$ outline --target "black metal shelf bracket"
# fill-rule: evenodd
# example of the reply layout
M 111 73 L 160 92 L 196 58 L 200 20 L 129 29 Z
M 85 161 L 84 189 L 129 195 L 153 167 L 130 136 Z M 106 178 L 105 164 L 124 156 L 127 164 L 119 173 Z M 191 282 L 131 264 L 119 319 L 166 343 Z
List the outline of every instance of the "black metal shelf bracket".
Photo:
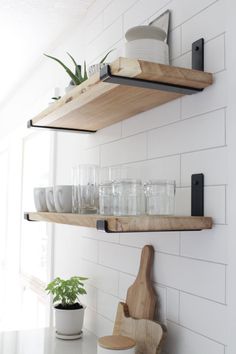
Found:
M 204 216 L 204 176 L 201 172 L 200 174 L 193 174 L 191 177 L 191 216 Z
M 130 78 L 122 76 L 113 75 L 111 72 L 109 65 L 106 65 L 100 69 L 100 79 L 101 81 L 109 83 L 122 85 L 142 88 L 153 89 L 161 91 L 171 92 L 178 93 L 184 95 L 190 95 L 194 94 L 198 92 L 202 92 L 204 88 L 194 88 L 181 85 L 160 82 L 147 80 L 136 78 Z
M 60 127 L 44 126 L 35 125 L 32 120 L 29 120 L 27 123 L 27 128 L 33 128 L 48 129 L 53 131 L 68 132 L 82 133 L 87 134 L 96 133 L 96 131 L 88 130 L 79 129 L 71 128 Z
M 24 214 L 24 219 L 31 222 L 35 221 L 37 220 L 32 220 L 29 218 L 29 214 L 30 213 L 26 212 Z
M 107 233 L 115 233 L 111 231 L 110 231 L 108 227 L 108 223 L 107 220 L 97 220 L 96 222 L 96 226 L 97 230 L 106 232 Z
M 195 70 L 204 71 L 204 40 L 205 39 L 201 38 L 200 39 L 192 43 L 192 69 Z
M 114 75 L 111 72 L 109 65 L 104 65 L 100 70 L 100 80 L 105 82 L 122 85 L 136 87 L 151 89 L 162 91 L 171 92 L 177 93 L 185 95 L 191 95 L 203 91 L 203 88 L 195 88 L 182 85 L 147 80 L 136 78 L 130 78 L 122 76 Z M 204 71 L 204 40 L 205 39 L 201 38 L 193 43 L 192 44 L 192 69 L 197 70 Z

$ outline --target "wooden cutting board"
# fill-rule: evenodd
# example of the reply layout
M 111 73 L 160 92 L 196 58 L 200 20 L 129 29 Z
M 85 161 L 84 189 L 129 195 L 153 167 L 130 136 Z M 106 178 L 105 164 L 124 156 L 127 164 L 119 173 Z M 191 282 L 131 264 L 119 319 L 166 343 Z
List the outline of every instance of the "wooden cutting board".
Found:
M 123 303 L 119 303 L 114 327 L 113 331 L 113 335 L 118 336 L 126 336 L 135 340 L 136 344 L 136 354 L 160 354 L 161 350 L 162 344 L 166 336 L 166 328 L 157 322 L 151 320 L 145 319 L 134 319 L 129 316 L 129 311 L 127 305 Z
M 154 250 L 151 245 L 147 245 L 143 247 L 141 257 L 139 271 L 135 281 L 132 286 L 128 289 L 127 293 L 126 302 L 129 310 L 129 314 L 132 318 L 141 319 L 154 319 L 155 314 L 155 310 L 157 299 L 155 291 L 152 285 L 151 277 L 151 273 L 154 255 Z

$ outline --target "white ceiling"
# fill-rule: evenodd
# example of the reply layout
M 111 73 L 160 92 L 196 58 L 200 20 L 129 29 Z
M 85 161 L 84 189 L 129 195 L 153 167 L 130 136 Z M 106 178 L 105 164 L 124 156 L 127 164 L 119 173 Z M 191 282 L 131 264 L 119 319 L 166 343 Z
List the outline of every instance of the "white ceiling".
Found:
M 0 0 L 0 94 L 0 102 L 13 90 L 16 83 L 20 81 L 41 57 L 43 52 L 48 51 L 46 50 L 71 23 L 79 23 L 85 13 L 94 0 Z

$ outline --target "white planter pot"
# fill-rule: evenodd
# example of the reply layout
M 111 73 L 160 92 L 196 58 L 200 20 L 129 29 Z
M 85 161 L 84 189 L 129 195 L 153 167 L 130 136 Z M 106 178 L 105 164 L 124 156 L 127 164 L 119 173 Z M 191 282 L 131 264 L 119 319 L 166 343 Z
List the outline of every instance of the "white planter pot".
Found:
M 70 85 L 66 87 L 65 88 L 65 94 L 67 94 L 68 93 L 76 87 L 76 85 Z
M 86 306 L 83 305 L 83 308 L 79 309 L 67 310 L 54 308 L 55 310 L 55 321 L 56 331 L 61 334 L 68 335 L 73 335 L 78 334 L 81 332 L 83 325 L 84 317 L 84 313 Z

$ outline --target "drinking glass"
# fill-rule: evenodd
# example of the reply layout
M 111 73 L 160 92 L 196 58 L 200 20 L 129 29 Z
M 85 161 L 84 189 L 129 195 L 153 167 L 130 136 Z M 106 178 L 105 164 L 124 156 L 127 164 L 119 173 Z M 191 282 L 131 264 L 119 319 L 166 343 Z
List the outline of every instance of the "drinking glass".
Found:
M 122 180 L 117 180 L 113 182 L 113 213 L 118 216 L 123 215 L 141 215 L 142 193 L 142 184 L 141 180 L 137 179 L 120 179 Z
M 79 181 L 78 183 L 79 177 L 78 179 L 79 170 L 77 166 L 76 166 L 72 168 L 72 213 L 78 213 L 78 187 Z
M 175 181 L 165 180 L 151 180 L 145 183 L 144 188 L 146 199 L 146 213 L 149 215 L 174 215 L 175 200 L 175 196 L 176 186 Z
M 100 214 L 105 215 L 113 215 L 113 199 L 112 186 L 112 182 L 110 181 L 106 181 L 104 182 L 99 184 L 99 208 Z
M 99 200 L 98 195 L 98 173 L 99 169 L 97 165 L 79 165 L 77 171 L 78 193 L 78 213 L 83 214 L 93 214 L 97 213 L 98 209 Z M 75 192 L 75 202 L 76 200 L 76 190 Z

